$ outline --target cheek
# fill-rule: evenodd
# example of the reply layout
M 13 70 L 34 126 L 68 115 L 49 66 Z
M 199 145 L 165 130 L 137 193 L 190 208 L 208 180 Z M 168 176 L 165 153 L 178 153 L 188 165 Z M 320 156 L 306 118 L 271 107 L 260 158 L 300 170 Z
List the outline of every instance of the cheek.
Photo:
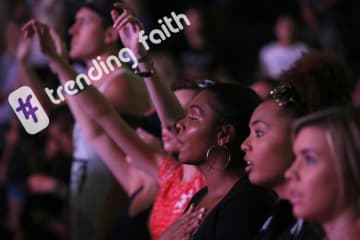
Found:
M 269 145 L 270 141 L 263 141 L 263 143 L 258 145 L 258 148 L 254 148 L 254 152 L 258 155 L 253 159 L 254 164 L 252 173 L 258 178 L 261 178 L 263 182 L 268 183 L 280 181 L 283 177 L 284 173 L 291 163 L 292 156 L 291 147 L 286 145 L 279 142 L 272 142 L 274 143 Z
M 302 190 L 304 195 L 304 199 L 303 206 L 300 206 L 298 209 L 294 209 L 294 212 L 299 216 L 303 218 L 311 220 L 320 222 L 325 220 L 332 216 L 336 210 L 337 206 L 339 189 L 338 185 L 339 184 L 335 181 L 336 177 L 327 175 L 329 176 L 323 176 L 310 178 L 309 180 L 300 186 Z
M 175 140 L 167 140 L 169 141 L 165 141 L 163 144 L 164 149 L 166 152 L 173 153 L 177 152 L 179 149 L 179 145 L 177 141 Z
M 267 187 L 272 188 L 276 187 L 276 185 L 284 181 L 284 174 L 288 166 L 288 160 L 281 156 L 278 157 L 274 156 L 268 155 L 254 163 L 252 170 L 249 175 L 250 181 L 255 184 Z
M 187 159 L 184 161 L 189 161 L 189 163 L 192 161 L 198 161 L 203 159 L 206 155 L 207 150 L 212 146 L 216 144 L 216 135 L 213 134 L 213 132 L 207 130 L 202 128 L 196 127 L 192 128 L 188 128 L 186 132 L 184 135 L 185 144 L 186 148 L 180 148 L 183 150 L 181 155 L 185 157 Z
M 100 45 L 100 44 L 102 41 L 103 37 L 103 33 L 97 29 L 96 29 L 93 27 L 89 27 L 84 29 L 83 29 L 79 35 L 79 39 L 85 48 L 88 47 L 92 47 Z M 97 36 L 95 39 L 94 36 Z

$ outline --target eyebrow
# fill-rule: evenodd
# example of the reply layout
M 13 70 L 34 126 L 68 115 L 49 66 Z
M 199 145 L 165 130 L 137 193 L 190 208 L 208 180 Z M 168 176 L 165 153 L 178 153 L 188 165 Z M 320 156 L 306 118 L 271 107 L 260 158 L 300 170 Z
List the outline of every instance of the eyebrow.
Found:
M 269 124 L 264 121 L 260 120 L 256 120 L 251 122 L 251 126 L 253 126 L 259 124 L 263 124 L 267 126 L 269 126 Z
M 310 154 L 308 153 L 313 154 L 317 156 L 318 156 L 318 153 L 316 151 L 309 149 L 302 149 L 300 152 L 300 154 L 305 155 L 306 154 Z

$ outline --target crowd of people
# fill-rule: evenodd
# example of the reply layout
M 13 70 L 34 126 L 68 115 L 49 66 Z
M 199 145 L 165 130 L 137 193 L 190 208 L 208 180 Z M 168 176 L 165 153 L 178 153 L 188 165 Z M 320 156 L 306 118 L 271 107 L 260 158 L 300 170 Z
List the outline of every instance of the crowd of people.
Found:
M 171 4 L 165 1 L 138 1 L 85 0 L 73 1 L 36 0 L 1 1 L 0 68 L 1 75 L 0 88 L 0 235 L 1 239 L 25 240 L 30 239 L 151 239 L 155 240 L 190 239 L 291 239 L 295 240 L 338 239 L 360 240 L 360 115 L 356 66 L 351 47 L 341 26 L 346 20 L 338 16 L 351 5 L 334 0 L 300 0 L 296 3 L 283 2 L 282 8 L 271 14 L 269 5 L 259 6 L 232 1 L 191 1 Z M 44 91 L 44 87 L 66 85 L 80 73 L 87 72 L 95 59 L 106 59 L 125 47 L 130 49 L 138 62 L 136 70 L 125 64 L 99 78 L 75 94 L 67 94 L 64 104 L 53 104 Z M 36 135 L 27 135 L 8 106 L 7 95 L 21 85 L 30 86 L 50 116 L 50 127 Z M 140 31 L 155 29 L 170 12 L 182 13 L 183 18 L 191 24 L 158 45 L 153 44 L 149 50 L 139 41 Z M 254 18 L 250 11 L 263 10 Z M 243 15 L 235 13 L 240 8 Z

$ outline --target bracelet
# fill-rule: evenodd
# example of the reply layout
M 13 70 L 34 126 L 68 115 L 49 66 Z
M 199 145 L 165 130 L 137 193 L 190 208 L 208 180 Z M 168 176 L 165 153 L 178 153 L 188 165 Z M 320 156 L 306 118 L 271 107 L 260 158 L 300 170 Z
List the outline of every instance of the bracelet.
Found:
M 152 68 L 151 70 L 146 72 L 141 72 L 138 68 L 136 69 L 135 69 L 134 73 L 139 76 L 143 78 L 153 77 L 152 76 L 154 75 L 154 71 Z

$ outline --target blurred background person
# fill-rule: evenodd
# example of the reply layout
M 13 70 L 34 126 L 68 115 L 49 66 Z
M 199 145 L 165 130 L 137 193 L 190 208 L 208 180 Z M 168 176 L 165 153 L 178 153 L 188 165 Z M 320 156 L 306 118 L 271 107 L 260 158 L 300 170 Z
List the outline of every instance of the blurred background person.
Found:
M 274 28 L 274 32 L 276 37 L 276 41 L 266 45 L 261 49 L 259 54 L 260 76 L 265 76 L 277 79 L 283 71 L 287 70 L 302 54 L 308 51 L 308 46 L 301 42 L 297 42 L 296 35 L 297 28 L 296 27 L 295 20 L 290 16 L 280 16 L 277 21 Z

